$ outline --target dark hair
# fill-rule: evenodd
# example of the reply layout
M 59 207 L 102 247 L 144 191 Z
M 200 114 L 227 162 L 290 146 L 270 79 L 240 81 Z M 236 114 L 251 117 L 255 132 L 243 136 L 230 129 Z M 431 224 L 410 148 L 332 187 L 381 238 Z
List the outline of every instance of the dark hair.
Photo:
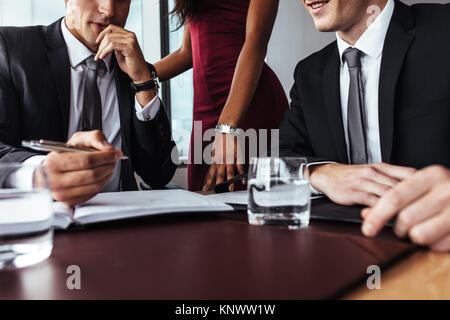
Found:
M 175 0 L 175 5 L 173 9 L 170 13 L 171 15 L 176 16 L 178 20 L 178 24 L 177 29 L 181 28 L 184 24 L 185 25 L 187 20 L 192 18 L 196 15 L 198 7 L 198 0 Z

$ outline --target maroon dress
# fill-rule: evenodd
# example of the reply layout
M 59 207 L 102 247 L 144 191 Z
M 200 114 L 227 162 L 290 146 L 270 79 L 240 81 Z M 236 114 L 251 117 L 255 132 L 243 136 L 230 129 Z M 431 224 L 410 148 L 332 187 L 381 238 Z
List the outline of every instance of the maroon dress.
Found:
M 229 94 L 237 62 L 245 41 L 247 16 L 250 0 L 197 0 L 199 4 L 199 10 L 197 15 L 189 21 L 193 59 L 194 104 L 193 121 L 202 121 L 202 133 L 211 128 L 215 128 Z M 278 129 L 285 111 L 289 106 L 285 93 L 276 75 L 265 63 L 263 72 L 253 99 L 239 127 L 245 130 L 250 128 L 257 129 Z M 193 131 L 191 139 L 188 167 L 188 188 L 192 191 L 201 190 L 209 167 L 203 160 L 201 164 L 195 164 L 193 160 L 198 160 L 199 153 L 194 157 L 194 135 Z M 212 142 L 206 141 L 202 143 L 202 150 Z

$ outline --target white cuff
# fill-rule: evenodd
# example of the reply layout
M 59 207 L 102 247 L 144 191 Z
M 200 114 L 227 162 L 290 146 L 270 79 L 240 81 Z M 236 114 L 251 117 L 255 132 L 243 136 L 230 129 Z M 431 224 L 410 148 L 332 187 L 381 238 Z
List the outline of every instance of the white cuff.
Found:
M 33 167 L 41 165 L 47 156 L 39 155 L 37 156 L 33 156 L 22 162 L 24 167 L 10 174 L 6 181 L 7 186 L 11 188 L 21 189 L 26 190 L 31 190 L 33 187 L 33 178 L 34 172 Z
M 158 96 L 155 96 L 143 109 L 141 105 L 140 105 L 137 99 L 137 97 L 135 97 L 135 104 L 136 116 L 138 120 L 143 121 L 150 121 L 154 119 L 160 108 L 161 102 Z

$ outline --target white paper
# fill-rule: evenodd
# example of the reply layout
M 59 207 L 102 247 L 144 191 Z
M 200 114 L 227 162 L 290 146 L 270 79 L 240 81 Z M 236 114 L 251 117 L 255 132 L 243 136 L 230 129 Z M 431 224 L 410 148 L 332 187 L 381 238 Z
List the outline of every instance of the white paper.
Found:
M 183 190 L 154 190 L 150 191 L 121 192 L 111 193 L 103 193 L 99 194 L 85 204 L 75 209 L 74 220 L 79 223 L 84 224 L 150 215 L 174 213 L 204 212 L 233 211 L 232 207 L 214 199 L 208 199 L 201 195 L 191 192 Z
M 205 196 L 205 198 L 212 200 L 220 201 L 224 203 L 238 205 L 247 205 L 248 203 L 248 191 L 244 190 L 245 191 L 227 192 L 228 193 L 213 194 Z
M 248 190 L 243 190 L 245 191 L 230 192 L 217 194 L 214 194 L 203 196 L 211 200 L 220 201 L 227 204 L 238 205 L 248 205 Z M 321 195 L 319 196 L 311 196 L 311 200 L 322 198 L 324 197 Z

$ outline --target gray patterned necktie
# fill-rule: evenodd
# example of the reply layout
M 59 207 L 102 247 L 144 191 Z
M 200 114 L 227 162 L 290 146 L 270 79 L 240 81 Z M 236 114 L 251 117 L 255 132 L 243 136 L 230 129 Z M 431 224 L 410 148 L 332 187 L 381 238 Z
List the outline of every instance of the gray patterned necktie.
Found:
M 347 63 L 350 76 L 350 83 L 348 101 L 347 118 L 350 160 L 351 164 L 368 164 L 368 157 L 366 139 L 366 123 L 364 93 L 364 86 L 361 71 L 361 51 L 355 48 L 349 48 L 344 51 L 343 56 L 344 59 Z
M 83 105 L 81 121 L 81 131 L 102 130 L 102 109 L 101 98 L 97 83 L 97 78 L 99 69 L 106 69 L 104 61 L 94 62 L 94 54 L 88 58 L 84 61 L 87 67 L 84 77 L 84 84 Z

